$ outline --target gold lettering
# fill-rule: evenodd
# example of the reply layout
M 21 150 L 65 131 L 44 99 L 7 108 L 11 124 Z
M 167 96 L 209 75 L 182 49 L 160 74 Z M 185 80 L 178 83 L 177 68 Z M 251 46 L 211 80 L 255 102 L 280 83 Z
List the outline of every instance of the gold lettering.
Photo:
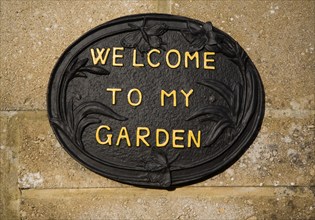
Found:
M 112 134 L 107 134 L 107 138 L 106 141 L 102 141 L 100 138 L 100 131 L 101 129 L 105 129 L 109 131 L 112 129 L 110 127 L 105 125 L 102 125 L 98 127 L 96 131 L 96 140 L 99 144 L 104 145 L 106 144 L 111 145 L 112 143 Z
M 209 59 L 208 56 L 209 56 L 215 55 L 215 52 L 205 52 L 204 55 L 204 69 L 208 69 L 213 70 L 215 69 L 215 66 L 208 66 L 208 62 L 213 63 L 214 61 L 214 59 Z
M 133 51 L 133 66 L 136 67 L 142 67 L 145 65 L 141 63 L 138 64 L 137 61 L 137 52 L 135 48 Z
M 199 54 L 197 50 L 192 56 L 189 52 L 185 52 L 185 65 L 184 63 L 185 68 L 188 68 L 189 65 L 188 60 L 189 59 L 191 60 L 196 59 L 196 68 L 199 68 Z
M 189 130 L 188 133 L 188 148 L 192 146 L 191 145 L 192 141 L 193 141 L 196 147 L 199 148 L 200 148 L 201 135 L 201 131 L 198 131 L 198 136 L 196 140 L 196 136 L 195 138 L 193 131 Z
M 189 107 L 189 96 L 193 93 L 193 89 L 192 89 L 186 94 L 184 90 L 181 90 L 181 92 L 185 97 L 185 106 L 188 107 Z
M 150 146 L 150 145 L 145 139 L 145 138 L 150 136 L 150 132 L 149 128 L 145 127 L 138 127 L 136 133 L 136 146 L 139 147 L 140 145 L 140 139 L 146 146 Z M 146 134 L 142 135 L 141 136 L 141 131 L 146 131 Z
M 90 50 L 93 62 L 94 66 L 95 65 L 100 61 L 102 65 L 105 65 L 110 51 L 110 48 L 107 48 L 104 56 L 103 58 L 103 54 L 105 50 L 105 48 L 101 48 L 103 49 L 101 50 L 98 48 L 96 48 L 97 56 L 96 58 L 95 51 L 92 47 Z
M 141 104 L 142 100 L 142 94 L 140 90 L 135 88 L 131 89 L 128 93 L 128 98 L 127 96 L 128 100 L 128 103 L 132 106 L 139 106 Z M 137 92 L 138 94 L 138 102 L 135 103 L 131 101 L 131 97 L 133 92 Z
M 120 144 L 121 139 L 126 139 L 126 142 L 129 147 L 131 147 L 131 145 L 129 135 L 126 127 L 122 127 L 119 134 L 116 144 L 118 147 Z
M 122 63 L 118 63 L 116 62 L 117 58 L 123 58 L 123 55 L 121 54 L 117 54 L 117 51 L 124 51 L 124 48 L 122 47 L 113 47 L 113 56 L 112 65 L 115 66 L 123 66 L 123 65 Z
M 184 148 L 184 145 L 178 144 L 176 142 L 177 140 L 181 141 L 185 139 L 183 138 L 185 137 L 177 136 L 176 137 L 177 133 L 183 133 L 186 131 L 182 130 L 173 130 L 172 133 L 172 142 L 173 148 Z
M 112 92 L 112 104 L 115 105 L 116 103 L 116 92 L 120 92 L 123 90 L 120 88 L 107 88 L 106 91 Z
M 159 127 L 156 131 L 156 147 L 164 147 L 168 144 L 169 140 L 169 133 L 164 129 L 159 129 Z M 160 143 L 160 133 L 164 133 L 165 135 L 165 141 L 162 143 Z
M 167 65 L 171 68 L 176 68 L 180 65 L 181 59 L 180 53 L 179 51 L 175 49 L 172 49 L 168 51 L 166 55 L 166 61 Z M 177 56 L 177 63 L 173 65 L 172 63 L 171 65 L 169 58 L 171 53 L 175 53 Z
M 147 61 L 150 66 L 154 68 L 158 67 L 159 65 L 160 67 L 160 62 L 156 63 L 157 64 L 152 63 L 151 58 L 151 54 L 155 52 L 156 53 L 160 54 L 161 53 L 160 50 L 154 49 L 152 49 L 152 51 L 151 49 L 147 55 Z
M 177 106 L 176 95 L 176 91 L 174 90 L 170 93 L 168 93 L 163 90 L 161 90 L 161 106 L 164 106 L 165 105 L 165 101 L 164 96 L 170 97 L 173 96 L 173 105 L 174 107 Z

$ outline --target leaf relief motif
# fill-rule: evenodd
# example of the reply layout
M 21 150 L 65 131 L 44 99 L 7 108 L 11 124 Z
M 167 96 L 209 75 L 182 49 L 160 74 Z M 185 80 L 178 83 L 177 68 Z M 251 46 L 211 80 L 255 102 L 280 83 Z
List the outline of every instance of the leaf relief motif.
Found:
M 70 98 L 67 102 L 66 94 L 68 86 L 71 80 L 77 77 L 82 77 L 86 78 L 87 74 L 102 75 L 109 75 L 110 73 L 108 70 L 100 66 L 91 65 L 87 65 L 89 60 L 87 58 L 80 60 L 76 57 L 69 65 L 67 69 L 66 74 L 62 82 L 61 89 L 58 96 L 61 104 L 58 110 L 58 116 L 60 117 L 53 118 L 50 120 L 52 124 L 60 130 L 75 144 L 80 148 L 83 149 L 82 136 L 85 128 L 89 125 L 102 122 L 98 116 L 103 116 L 117 120 L 124 121 L 129 119 L 125 117 L 120 115 L 107 106 L 101 103 L 96 101 L 92 101 L 86 102 L 80 104 L 74 109 L 74 97 Z
M 206 106 L 201 107 L 192 112 L 190 116 L 186 119 L 187 121 L 195 119 L 200 117 L 200 122 L 207 122 L 212 121 L 216 124 L 210 129 L 208 137 L 205 142 L 205 146 L 207 147 L 214 143 L 217 139 L 223 132 L 227 128 L 236 128 L 238 125 L 239 101 L 238 100 L 240 96 L 240 88 L 239 84 L 235 83 L 232 90 L 225 84 L 217 80 L 210 79 L 206 79 L 201 82 L 198 82 L 198 84 L 205 86 L 215 91 L 224 99 L 228 106 L 227 107 L 220 105 L 213 105 L 213 104 Z

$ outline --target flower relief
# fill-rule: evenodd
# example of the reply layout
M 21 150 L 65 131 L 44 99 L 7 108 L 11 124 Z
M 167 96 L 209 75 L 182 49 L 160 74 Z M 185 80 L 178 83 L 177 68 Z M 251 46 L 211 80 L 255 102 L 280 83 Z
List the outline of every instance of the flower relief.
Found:
M 122 46 L 126 47 L 127 48 L 136 48 L 142 53 L 140 54 L 147 53 L 150 49 L 155 48 L 159 48 L 164 50 L 166 49 L 162 46 L 166 44 L 162 41 L 161 36 L 168 30 L 168 26 L 164 23 L 150 26 L 145 26 L 146 20 L 145 18 L 141 27 L 128 22 L 128 26 L 136 30 L 134 31 L 133 31 L 125 36 L 121 41 Z
M 213 30 L 212 24 L 211 22 L 207 22 L 201 26 L 197 24 L 193 23 L 187 22 L 187 26 L 188 28 L 181 31 L 182 34 L 186 40 L 190 43 L 189 50 L 191 52 L 199 51 L 203 49 L 205 49 L 209 51 L 216 51 L 217 49 L 216 33 Z

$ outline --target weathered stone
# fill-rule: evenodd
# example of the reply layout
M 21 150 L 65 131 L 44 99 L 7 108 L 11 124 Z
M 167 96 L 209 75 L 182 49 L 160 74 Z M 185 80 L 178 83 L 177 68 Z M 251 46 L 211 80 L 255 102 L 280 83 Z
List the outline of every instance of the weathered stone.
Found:
M 191 187 L 187 187 L 173 191 L 166 191 L 147 189 L 132 188 L 108 189 L 83 189 L 79 190 L 69 189 L 22 190 L 21 215 L 22 219 L 232 219 L 309 219 L 314 218 L 314 195 L 309 188 L 299 187 L 278 187 L 274 188 L 266 187 L 211 187 L 207 188 Z
M 245 154 L 234 165 L 224 172 L 219 175 L 205 181 L 197 184 L 197 186 L 284 186 L 298 185 L 305 186 L 314 184 L 315 177 L 314 173 L 315 167 L 313 148 L 314 144 L 314 132 L 311 126 L 313 122 L 314 117 L 310 116 L 305 116 L 305 118 L 290 118 L 272 117 L 267 114 L 261 130 L 256 140 Z M 124 187 L 127 186 L 104 178 L 86 169 L 67 154 L 58 143 L 54 135 L 51 130 L 47 119 L 46 112 L 24 112 L 16 115 L 17 119 L 18 128 L 20 135 L 15 137 L 22 143 L 19 153 L 19 184 L 20 188 L 56 188 L 99 187 Z
M 314 117 L 310 113 L 304 118 L 300 118 L 288 117 L 284 118 L 273 115 L 273 117 L 267 113 L 259 135 L 244 155 L 230 168 L 220 175 L 202 183 L 202 185 L 212 185 L 214 182 L 223 185 L 262 185 L 275 186 L 282 185 L 286 186 L 293 185 L 313 185 L 315 182 L 315 177 L 314 173 L 315 167 L 314 142 Z
M 149 1 L 142 0 L 136 1 L 123 1 L 82 1 L 79 3 L 74 3 L 70 1 L 1 1 L 1 40 L 0 53 L 1 70 L 0 77 L 1 81 L 0 92 L 0 110 L 23 110 L 46 109 L 46 94 L 49 77 L 52 70 L 58 58 L 62 53 L 73 41 L 92 28 L 105 22 L 121 16 L 136 13 L 158 12 L 158 1 L 153 0 Z
M 19 211 L 20 193 L 18 187 L 17 181 L 18 177 L 18 152 L 19 140 L 16 133 L 15 126 L 11 126 L 17 123 L 17 118 L 13 117 L 17 112 L 9 112 L 5 113 L 1 112 L 0 115 L 0 179 L 0 193 L 1 197 L 0 202 L 0 219 L 19 219 Z
M 49 125 L 47 113 L 42 111 L 37 112 L 23 112 L 17 116 L 18 120 L 17 126 L 20 136 L 18 138 L 22 143 L 20 148 L 19 161 L 19 188 L 59 188 L 98 187 L 102 186 L 111 187 L 118 187 L 123 185 L 102 177 L 86 169 L 72 158 L 60 145 L 57 141 Z
M 232 1 L 186 1 L 174 0 L 172 3 L 172 13 L 198 19 L 204 21 L 211 21 L 213 25 L 230 34 L 247 52 L 255 64 L 262 78 L 265 87 L 266 97 L 266 103 L 269 108 L 274 111 L 281 110 L 286 111 L 290 114 L 294 114 L 293 110 L 298 110 L 302 112 L 305 110 L 310 110 L 315 108 L 315 99 L 314 94 L 315 86 L 314 82 L 315 78 L 313 65 L 315 60 L 314 52 L 315 38 L 314 12 L 315 8 L 314 1 L 301 1 L 299 5 L 292 1 L 244 1 L 238 2 Z

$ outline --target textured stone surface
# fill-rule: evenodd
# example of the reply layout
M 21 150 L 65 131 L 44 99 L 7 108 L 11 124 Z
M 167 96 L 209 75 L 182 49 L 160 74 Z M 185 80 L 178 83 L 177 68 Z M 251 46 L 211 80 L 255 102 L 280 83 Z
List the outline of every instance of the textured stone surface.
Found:
M 151 218 L 204 219 L 302 219 L 315 219 L 314 204 L 315 167 L 314 160 L 315 81 L 314 68 L 315 1 L 227 1 L 184 1 L 180 0 L 150 1 L 139 0 L 121 1 L 39 1 L 1 1 L 0 90 L 0 178 L 1 184 L 0 219 L 97 219 Z M 72 159 L 57 142 L 48 124 L 46 111 L 35 111 L 46 109 L 46 93 L 49 76 L 55 62 L 67 46 L 82 34 L 95 26 L 117 17 L 131 13 L 161 12 L 187 16 L 204 21 L 212 21 L 213 25 L 227 32 L 243 46 L 250 56 L 260 73 L 265 86 L 266 98 L 266 114 L 261 131 L 254 143 L 239 161 L 223 173 L 213 178 L 190 187 L 185 187 L 172 192 L 137 188 L 112 181 L 91 172 Z
M 115 182 L 102 177 L 86 169 L 73 159 L 67 153 L 60 145 L 57 141 L 49 125 L 46 112 L 25 112 L 18 115 L 19 124 L 23 124 L 25 126 L 17 128 L 21 130 L 19 139 L 23 141 L 19 151 L 19 188 L 49 188 L 96 187 L 107 186 L 105 187 L 121 186 L 121 184 Z
M 194 188 L 189 187 L 171 191 L 167 191 L 144 189 L 107 189 L 55 190 L 27 190 L 22 192 L 21 215 L 22 219 L 310 219 L 315 217 L 314 212 L 314 193 L 308 188 L 296 187 L 286 188 L 282 187 L 272 188 L 240 187 L 232 188 L 228 187 Z
M 315 108 L 314 97 L 315 82 L 314 67 L 314 51 L 315 41 L 314 37 L 315 31 L 314 13 L 315 9 L 315 5 L 314 1 L 299 1 L 299 3 L 291 1 L 189 1 L 173 0 L 171 8 L 172 13 L 184 16 L 188 16 L 203 21 L 211 21 L 213 25 L 230 34 L 247 52 L 255 64 L 261 75 L 265 87 L 267 111 L 281 110 L 285 110 L 290 114 L 300 115 L 300 111 L 310 110 Z
M 54 65 L 61 54 L 73 41 L 92 28 L 105 22 L 121 16 L 136 13 L 158 12 L 158 1 L 123 1 L 82 1 L 75 3 L 71 1 L 1 1 L 1 54 L 0 58 L 1 62 L 1 73 L 0 77 L 2 85 L 0 88 L 0 109 L 4 110 L 12 110 L 46 109 L 46 93 L 49 77 Z
M 0 203 L 0 219 L 4 219 L 8 218 L 17 219 L 19 216 L 19 212 L 20 194 L 17 181 L 18 177 L 18 151 L 19 139 L 15 137 L 19 135 L 16 132 L 15 126 L 12 126 L 17 123 L 17 118 L 13 117 L 17 112 L 12 112 L 6 113 L 0 112 L 0 176 L 0 196 L 1 194 Z

